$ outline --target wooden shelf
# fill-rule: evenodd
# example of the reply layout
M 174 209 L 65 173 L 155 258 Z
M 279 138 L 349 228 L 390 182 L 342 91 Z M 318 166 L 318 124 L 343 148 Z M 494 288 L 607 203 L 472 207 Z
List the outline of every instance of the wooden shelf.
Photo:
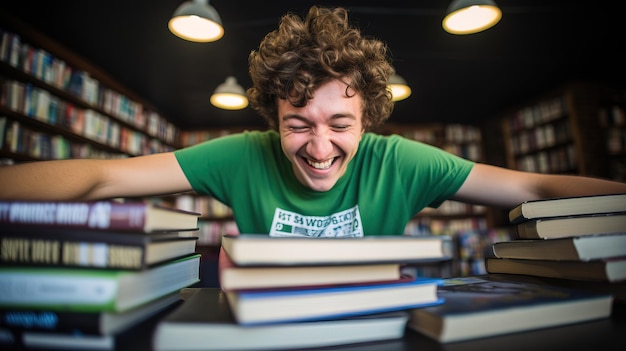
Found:
M 2 15 L 0 31 L 1 50 L 0 55 L 0 80 L 2 84 L 2 96 L 0 100 L 1 136 L 0 155 L 6 158 L 14 157 L 16 161 L 47 159 L 49 154 L 48 149 L 56 144 L 50 144 L 49 139 L 62 139 L 64 147 L 73 148 L 80 147 L 93 148 L 97 157 L 124 157 L 173 150 L 178 147 L 178 129 L 158 113 L 152 105 L 140 98 L 99 68 L 58 43 L 17 20 Z M 8 147 L 7 142 L 9 136 L 14 143 Z M 38 147 L 45 150 L 31 150 Z M 93 157 L 92 152 L 85 157 Z

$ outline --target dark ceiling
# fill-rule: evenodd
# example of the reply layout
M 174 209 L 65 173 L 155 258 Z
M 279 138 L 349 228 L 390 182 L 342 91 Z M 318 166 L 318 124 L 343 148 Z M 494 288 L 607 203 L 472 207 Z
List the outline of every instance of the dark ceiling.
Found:
M 124 0 L 96 1 L 4 0 L 0 4 L 0 11 L 12 14 L 86 58 L 157 107 L 161 113 L 183 129 L 215 128 L 241 126 L 263 126 L 261 120 L 250 108 L 240 111 L 222 111 L 210 105 L 209 98 L 216 86 L 231 74 L 246 88 L 251 84 L 247 71 L 247 58 L 250 51 L 255 49 L 265 34 L 276 27 L 280 16 L 289 10 L 303 15 L 311 5 L 342 6 L 350 10 L 352 20 L 366 34 L 387 41 L 397 72 L 405 78 L 413 90 L 412 97 L 397 103 L 390 121 L 398 123 L 437 122 L 479 124 L 508 108 L 571 80 L 593 80 L 622 85 L 626 82 L 626 62 L 624 52 L 626 29 L 612 1 L 596 1 L 577 4 L 573 1 L 537 0 L 496 0 L 504 13 L 501 22 L 485 32 L 466 36 L 451 35 L 441 30 L 441 19 L 450 0 L 389 1 L 297 1 L 215 0 L 210 2 L 218 11 L 224 23 L 225 36 L 215 43 L 191 43 L 174 36 L 167 30 L 167 21 L 182 0 Z

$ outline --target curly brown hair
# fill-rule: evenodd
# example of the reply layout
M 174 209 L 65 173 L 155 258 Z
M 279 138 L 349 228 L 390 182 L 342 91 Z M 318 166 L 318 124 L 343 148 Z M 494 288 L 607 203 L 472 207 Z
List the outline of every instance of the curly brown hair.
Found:
M 278 29 L 267 34 L 256 51 L 252 51 L 249 57 L 249 71 L 253 84 L 247 91 L 251 106 L 256 111 L 266 120 L 270 127 L 276 129 L 278 125 L 277 98 L 289 100 L 292 105 L 298 107 L 305 106 L 319 86 L 333 79 L 340 79 L 363 98 L 363 128 L 368 131 L 380 125 L 390 116 L 393 109 L 390 92 L 387 88 L 388 79 L 393 72 L 386 44 L 379 40 L 362 36 L 359 30 L 349 24 L 347 10 L 340 8 L 324 8 L 312 6 L 304 20 L 294 14 L 287 14 L 282 17 Z

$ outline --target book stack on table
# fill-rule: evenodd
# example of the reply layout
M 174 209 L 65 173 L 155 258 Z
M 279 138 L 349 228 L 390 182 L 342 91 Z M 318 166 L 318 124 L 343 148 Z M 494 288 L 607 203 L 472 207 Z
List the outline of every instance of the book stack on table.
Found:
M 584 287 L 612 292 L 618 302 L 626 302 L 626 194 L 588 196 L 539 200 L 522 203 L 509 212 L 510 222 L 517 228 L 517 239 L 496 243 L 492 246 L 494 257 L 486 259 L 486 268 L 489 273 L 515 274 L 549 279 L 550 282 L 569 286 Z
M 196 251 L 198 213 L 163 207 L 144 202 L 99 201 L 89 202 L 16 201 L 2 201 L 0 205 L 0 291 L 0 342 L 10 347 L 78 349 L 115 349 L 116 336 L 179 301 L 179 290 L 199 282 L 199 255 Z
M 200 289 L 156 326 L 153 343 L 154 350 L 247 350 L 308 348 L 397 339 L 404 335 L 409 310 L 441 304 L 442 300 L 436 292 L 441 279 L 411 277 L 402 274 L 401 267 L 406 263 L 416 264 L 449 259 L 444 252 L 443 239 L 436 237 L 380 236 L 319 238 L 299 237 L 273 237 L 257 234 L 223 235 L 219 276 L 221 289 Z

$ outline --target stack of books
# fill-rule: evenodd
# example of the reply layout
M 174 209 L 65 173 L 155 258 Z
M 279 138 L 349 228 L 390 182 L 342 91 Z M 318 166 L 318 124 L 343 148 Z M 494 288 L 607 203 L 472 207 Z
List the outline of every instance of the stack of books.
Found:
M 597 287 L 604 286 L 616 292 L 623 291 L 626 283 L 626 194 L 603 195 L 550 199 L 522 203 L 510 211 L 509 218 L 517 230 L 517 239 L 492 244 L 493 256 L 485 261 L 488 273 L 505 273 L 547 278 L 564 283 L 581 286 Z M 620 300 L 624 297 L 615 296 Z
M 625 299 L 626 285 L 626 194 L 560 198 L 524 202 L 509 211 L 509 219 L 516 228 L 517 238 L 492 244 L 493 256 L 485 258 L 488 275 L 445 279 L 438 294 L 446 301 L 441 305 L 412 310 L 409 322 L 411 328 L 442 343 L 449 343 L 601 319 L 610 317 L 614 303 Z
M 409 310 L 443 303 L 436 290 L 442 279 L 412 277 L 402 274 L 402 266 L 409 263 L 416 264 L 450 259 L 444 251 L 443 239 L 438 237 L 386 236 L 368 236 L 360 238 L 329 238 L 273 237 L 255 234 L 223 235 L 219 276 L 221 289 L 200 289 L 157 325 L 152 346 L 157 350 L 233 350 L 284 349 L 320 347 L 374 341 L 398 339 L 404 335 Z
M 96 201 L 88 202 L 17 201 L 0 201 L 0 291 L 0 340 L 18 347 L 47 348 L 114 349 L 116 336 L 179 301 L 179 290 L 199 282 L 200 255 L 196 253 L 196 232 L 199 214 L 142 202 Z

